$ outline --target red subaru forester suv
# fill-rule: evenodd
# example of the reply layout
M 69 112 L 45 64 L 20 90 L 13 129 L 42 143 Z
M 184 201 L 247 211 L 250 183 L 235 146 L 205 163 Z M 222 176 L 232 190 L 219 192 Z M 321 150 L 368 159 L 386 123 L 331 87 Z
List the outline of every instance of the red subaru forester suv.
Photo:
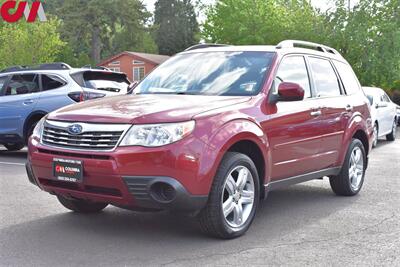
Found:
M 276 46 L 255 46 L 197 45 L 173 57 L 161 65 L 136 86 L 132 94 L 71 105 L 50 114 L 39 122 L 30 140 L 27 173 L 31 182 L 53 195 L 67 208 L 77 212 L 88 213 L 102 211 L 108 204 L 132 210 L 158 210 L 167 209 L 189 212 L 198 216 L 201 227 L 206 233 L 223 238 L 234 238 L 245 233 L 254 219 L 258 204 L 270 191 L 280 187 L 328 176 L 333 190 L 336 194 L 346 196 L 356 195 L 362 187 L 373 133 L 368 102 L 351 67 L 336 50 L 323 45 L 299 41 L 285 41 Z

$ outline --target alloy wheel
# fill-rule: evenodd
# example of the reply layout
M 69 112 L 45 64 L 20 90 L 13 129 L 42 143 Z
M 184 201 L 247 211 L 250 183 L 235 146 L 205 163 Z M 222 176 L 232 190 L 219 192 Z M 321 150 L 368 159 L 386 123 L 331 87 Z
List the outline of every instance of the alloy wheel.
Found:
M 358 191 L 361 185 L 364 173 L 364 158 L 362 152 L 362 151 L 359 147 L 355 147 L 351 152 L 349 168 L 349 178 L 351 187 L 353 191 Z
M 378 129 L 376 125 L 375 124 L 373 131 L 373 136 L 374 134 L 373 139 L 373 146 L 375 147 L 377 145 L 378 141 Z
M 236 166 L 228 175 L 225 181 L 223 192 L 221 200 L 223 215 L 227 224 L 233 228 L 239 228 L 245 224 L 249 218 L 254 204 L 255 190 L 254 181 L 252 175 L 250 171 L 247 167 L 241 166 Z

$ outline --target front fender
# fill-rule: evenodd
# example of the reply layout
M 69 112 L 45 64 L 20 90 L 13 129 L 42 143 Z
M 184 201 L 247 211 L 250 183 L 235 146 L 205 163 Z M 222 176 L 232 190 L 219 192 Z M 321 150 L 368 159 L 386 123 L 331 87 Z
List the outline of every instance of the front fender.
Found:
M 251 141 L 258 146 L 263 155 L 264 161 L 266 168 L 266 173 L 265 177 L 259 177 L 265 181 L 266 181 L 266 177 L 270 177 L 270 169 L 267 163 L 270 162 L 269 144 L 267 138 L 261 128 L 256 123 L 246 119 L 239 119 L 231 121 L 224 124 L 216 131 L 213 134 L 209 139 L 206 147 L 202 154 L 201 158 L 200 173 L 206 174 L 207 178 L 212 180 L 214 177 L 225 153 L 236 143 L 240 141 Z M 210 189 L 213 182 L 210 183 Z

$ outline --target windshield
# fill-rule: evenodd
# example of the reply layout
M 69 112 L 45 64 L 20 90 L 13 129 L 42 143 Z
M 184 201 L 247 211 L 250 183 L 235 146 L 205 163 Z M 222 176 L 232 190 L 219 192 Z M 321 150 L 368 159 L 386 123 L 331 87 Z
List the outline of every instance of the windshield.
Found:
M 269 52 L 213 52 L 201 53 L 202 52 L 177 55 L 161 65 L 146 77 L 135 89 L 134 94 L 188 94 L 211 95 L 240 96 L 255 95 L 260 91 L 265 75 L 271 64 L 274 54 Z

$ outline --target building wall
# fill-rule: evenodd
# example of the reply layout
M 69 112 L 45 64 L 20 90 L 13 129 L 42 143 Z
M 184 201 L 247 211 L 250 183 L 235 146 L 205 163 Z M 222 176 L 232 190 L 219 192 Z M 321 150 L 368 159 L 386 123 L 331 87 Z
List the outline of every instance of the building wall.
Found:
M 102 66 L 115 70 L 126 73 L 126 74 L 130 81 L 134 81 L 133 72 L 133 68 L 136 67 L 144 67 L 144 76 L 145 76 L 153 70 L 157 65 L 144 60 L 133 55 L 125 55 L 125 54 L 105 64 L 101 65 Z M 144 64 L 133 64 L 134 59 L 135 60 L 136 60 L 144 62 Z M 119 60 L 119 64 L 112 64 L 118 62 Z

